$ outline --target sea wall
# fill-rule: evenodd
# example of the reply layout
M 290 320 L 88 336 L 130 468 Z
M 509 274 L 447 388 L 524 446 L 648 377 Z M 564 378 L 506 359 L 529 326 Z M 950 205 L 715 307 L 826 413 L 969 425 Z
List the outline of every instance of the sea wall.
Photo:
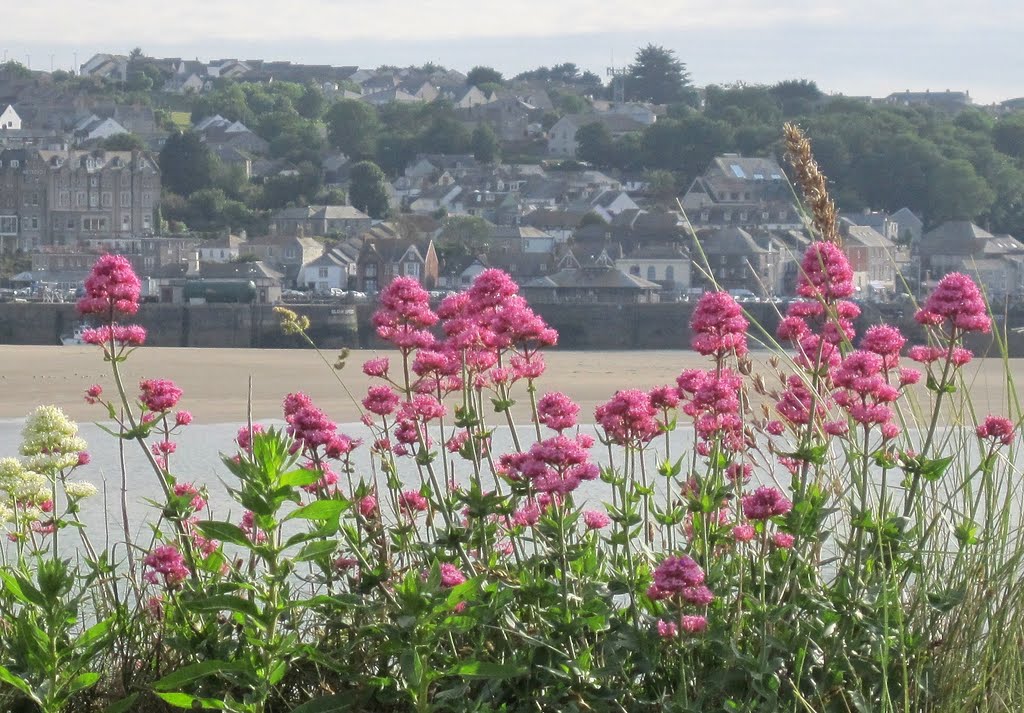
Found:
M 279 317 L 268 305 L 191 305 L 143 304 L 131 321 L 142 325 L 148 332 L 147 343 L 154 346 L 179 347 L 293 348 L 305 345 L 299 336 L 282 334 Z M 0 344 L 58 344 L 62 335 L 70 334 L 80 320 L 72 304 L 6 303 L 0 305 Z M 301 309 L 311 320 L 310 334 L 319 346 L 330 349 L 353 345 L 358 340 L 356 311 L 353 306 L 312 305 Z
M 689 326 L 693 303 L 621 304 L 538 304 L 533 307 L 559 334 L 559 348 L 582 350 L 661 349 L 688 349 L 692 337 Z M 308 346 L 299 336 L 282 334 L 279 317 L 268 305 L 189 305 L 143 304 L 133 320 L 148 329 L 148 343 L 155 346 L 184 347 L 298 348 Z M 70 334 L 80 321 L 72 304 L 4 303 L 0 305 L 0 344 L 59 344 L 61 334 Z M 294 306 L 293 310 L 311 318 L 309 333 L 316 344 L 325 349 L 386 347 L 376 336 L 372 324 L 373 304 L 352 305 L 316 305 Z M 884 313 L 868 305 L 857 325 L 859 333 L 869 325 L 887 321 L 901 327 L 912 343 L 921 343 L 925 336 L 910 314 Z M 779 317 L 774 304 L 744 304 L 756 325 L 760 324 L 768 335 L 774 334 Z M 1006 337 L 1010 356 L 1024 357 L 1024 335 L 1011 329 L 1024 319 L 1010 319 Z M 967 343 L 979 355 L 998 355 L 989 335 L 980 335 Z M 763 336 L 755 325 L 752 329 L 752 346 Z

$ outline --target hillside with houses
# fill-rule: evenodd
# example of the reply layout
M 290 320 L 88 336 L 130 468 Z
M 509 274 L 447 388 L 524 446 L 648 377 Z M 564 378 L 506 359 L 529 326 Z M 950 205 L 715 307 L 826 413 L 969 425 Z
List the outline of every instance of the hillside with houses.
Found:
M 967 92 L 906 93 L 877 99 L 825 96 L 810 82 L 789 82 L 770 87 L 691 87 L 681 65 L 668 92 L 617 77 L 608 83 L 569 64 L 508 79 L 482 66 L 466 74 L 436 66 L 367 69 L 231 59 L 205 62 L 133 54 L 92 56 L 76 72 L 32 73 L 11 63 L 0 67 L 0 249 L 4 299 L 70 301 L 97 255 L 110 251 L 127 255 L 144 280 L 148 300 L 180 304 L 369 301 L 396 276 L 413 276 L 435 294 L 463 288 L 489 266 L 506 270 L 535 302 L 618 304 L 687 301 L 715 285 L 749 301 L 776 301 L 793 296 L 798 260 L 811 235 L 790 181 L 778 137 L 781 121 L 796 119 L 807 125 L 825 171 L 836 180 L 844 245 L 853 263 L 859 299 L 887 304 L 924 289 L 952 270 L 976 273 L 991 299 L 1017 303 L 1024 289 L 1024 203 L 1024 115 L 1012 101 L 993 107 L 974 106 Z M 890 134 L 870 130 L 886 123 Z

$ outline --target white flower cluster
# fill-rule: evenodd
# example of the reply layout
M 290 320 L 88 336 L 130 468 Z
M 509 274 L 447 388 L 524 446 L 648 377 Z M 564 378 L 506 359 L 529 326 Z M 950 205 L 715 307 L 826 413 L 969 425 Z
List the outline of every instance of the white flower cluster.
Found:
M 73 467 L 78 464 L 78 454 L 87 448 L 86 442 L 78 436 L 78 426 L 66 416 L 62 410 L 55 406 L 39 406 L 28 416 L 23 432 L 22 455 L 27 457 L 25 465 L 32 470 L 53 475 L 62 470 Z

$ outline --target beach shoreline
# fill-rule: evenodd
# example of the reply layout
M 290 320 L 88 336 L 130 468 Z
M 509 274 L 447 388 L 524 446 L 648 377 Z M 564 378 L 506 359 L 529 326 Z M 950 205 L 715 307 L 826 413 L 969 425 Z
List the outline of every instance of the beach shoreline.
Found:
M 357 422 L 361 416 L 357 404 L 373 381 L 362 373 L 362 363 L 373 356 L 390 356 L 393 368 L 400 367 L 396 351 L 352 350 L 342 371 L 331 368 L 337 352 L 323 352 L 323 356 L 312 350 L 147 347 L 137 350 L 121 367 L 124 382 L 133 395 L 141 378 L 172 378 L 185 391 L 179 407 L 190 410 L 198 423 L 245 423 L 250 382 L 252 386 L 252 417 L 256 420 L 281 419 L 281 401 L 288 392 L 304 391 L 336 422 Z M 57 404 L 78 421 L 108 420 L 103 408 L 85 403 L 83 396 L 87 388 L 97 383 L 110 395 L 114 388 L 110 367 L 96 347 L 0 345 L 0 389 L 0 419 L 20 419 L 39 404 Z M 581 421 L 591 421 L 593 409 L 620 389 L 633 388 L 645 389 L 673 383 L 683 369 L 709 368 L 710 360 L 690 350 L 574 351 L 553 349 L 544 353 L 548 371 L 538 382 L 539 392 L 562 391 L 581 405 Z M 978 414 L 1007 412 L 1007 380 L 1002 359 L 979 359 L 964 368 L 964 378 Z M 765 352 L 752 353 L 755 371 L 764 375 L 769 386 L 778 385 Z M 513 396 L 519 400 L 512 412 L 520 424 L 529 413 L 526 388 L 518 385 Z M 1006 363 L 1013 380 L 1024 380 L 1024 359 L 1010 359 Z M 759 417 L 764 400 L 753 397 L 754 415 Z M 928 398 L 922 386 L 917 397 Z

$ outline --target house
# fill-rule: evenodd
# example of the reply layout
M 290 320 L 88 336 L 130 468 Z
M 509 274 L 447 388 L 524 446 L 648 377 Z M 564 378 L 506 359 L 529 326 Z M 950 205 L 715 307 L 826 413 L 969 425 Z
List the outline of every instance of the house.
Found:
M 620 190 L 604 190 L 589 198 L 586 198 L 569 206 L 570 210 L 576 209 L 597 214 L 606 222 L 611 222 L 616 215 L 628 210 L 639 210 L 639 207 L 628 194 Z
M 364 241 L 358 260 L 356 277 L 359 291 L 374 293 L 384 288 L 395 278 L 401 276 L 416 278 L 426 289 L 432 289 L 438 284 L 439 264 L 433 240 L 418 240 L 402 238 L 384 238 L 368 237 Z
M 359 96 L 359 100 L 375 106 L 381 106 L 393 103 L 421 103 L 425 100 L 418 96 L 405 91 L 399 87 L 391 87 L 391 88 L 370 92 L 365 92 Z
M 288 283 L 294 283 L 302 266 L 310 262 L 323 253 L 323 245 L 312 238 L 306 237 L 275 235 L 269 235 L 250 239 L 244 243 L 239 244 L 239 258 L 249 257 L 265 263 L 275 270 L 281 272 Z
M 488 125 L 501 142 L 521 142 L 530 138 L 531 118 L 538 115 L 537 108 L 515 97 L 502 97 L 490 102 L 456 110 L 456 116 L 463 122 L 474 127 L 483 124 Z
M 626 256 L 615 259 L 615 266 L 622 271 L 658 284 L 664 290 L 678 293 L 682 293 L 690 288 L 691 264 L 690 254 L 680 245 L 674 244 L 638 247 Z
M 489 103 L 492 99 L 473 84 L 472 86 L 452 87 L 442 90 L 441 95 L 453 105 L 457 109 L 465 109 L 480 105 Z
M 691 283 L 694 288 L 713 289 L 716 284 L 722 289 L 746 289 L 763 296 L 770 293 L 779 282 L 778 274 L 779 262 L 773 259 L 773 252 L 757 243 L 749 232 L 739 227 L 724 227 L 698 231 L 692 235 L 693 246 L 690 252 L 692 259 Z
M 968 221 L 949 221 L 922 235 L 918 248 L 920 279 L 926 283 L 934 283 L 950 272 L 963 272 L 977 276 L 978 281 L 991 296 L 1011 295 L 1022 294 L 1020 267 L 1024 252 L 1024 244 L 1009 235 L 995 235 Z
M 277 304 L 281 301 L 282 274 L 260 261 L 221 263 L 204 263 L 195 260 L 167 268 L 156 279 L 161 303 L 185 304 L 229 303 Z
M 743 157 L 737 154 L 724 154 L 714 159 L 704 173 L 693 181 L 681 201 L 683 209 L 695 229 L 733 227 L 745 229 L 780 230 L 799 229 L 804 227 L 804 221 L 794 196 L 793 188 L 778 162 L 771 158 L 759 158 Z
M 854 283 L 857 290 L 864 296 L 878 297 L 885 293 L 893 293 L 896 288 L 896 247 L 890 239 L 872 227 L 855 224 L 844 218 L 839 225 L 840 234 L 843 240 L 843 247 L 854 273 Z
M 904 207 L 890 215 L 889 220 L 896 225 L 897 238 L 892 241 L 905 245 L 912 245 L 917 243 L 921 238 L 923 231 L 923 221 L 908 208 Z
M 452 184 L 448 185 L 437 185 L 421 191 L 417 197 L 410 203 L 409 208 L 413 213 L 434 213 L 442 209 L 447 209 L 463 190 L 460 185 Z
M 20 131 L 22 128 L 22 122 L 21 118 L 15 110 L 13 105 L 8 104 L 0 114 L 0 133 L 8 131 Z
M 115 135 L 129 133 L 127 129 L 113 118 L 103 118 L 92 114 L 78 121 L 73 128 L 73 132 L 77 144 L 81 145 L 105 139 Z
M 522 295 L 532 303 L 601 303 L 616 304 L 649 303 L 658 302 L 659 285 L 640 277 L 628 274 L 616 267 L 613 260 L 604 251 L 592 265 L 581 266 L 577 263 L 565 266 L 557 272 L 525 282 L 521 287 Z
M 127 81 L 128 57 L 123 55 L 96 54 L 80 66 L 79 75 L 85 77 L 94 77 L 122 82 Z
M 539 229 L 552 236 L 560 244 L 567 242 L 571 237 L 585 214 L 578 211 L 543 209 L 528 212 L 522 219 L 521 224 Z
M 347 290 L 355 280 L 361 245 L 360 241 L 353 239 L 341 243 L 325 252 L 321 256 L 302 266 L 296 284 L 301 287 L 308 287 L 321 294 L 330 293 L 332 289 Z
M 646 125 L 626 115 L 611 113 L 595 114 L 566 114 L 555 123 L 548 132 L 548 155 L 553 156 L 571 158 L 575 158 L 578 147 L 576 139 L 576 132 L 582 127 L 590 124 L 599 122 L 605 126 L 613 139 L 630 134 L 642 132 Z
M 135 151 L 5 149 L 0 151 L 0 235 L 15 236 L 18 247 L 27 251 L 45 245 L 74 245 L 88 238 L 143 236 L 154 233 L 161 189 L 160 172 L 154 156 L 145 152 Z
M 245 231 L 238 235 L 228 234 L 214 240 L 207 240 L 200 243 L 198 247 L 199 261 L 205 263 L 220 263 L 236 261 L 240 255 L 240 246 L 246 242 L 247 238 Z
M 232 121 L 219 115 L 215 115 L 201 120 L 194 125 L 193 129 L 201 135 L 202 141 L 216 151 L 224 147 L 231 147 L 245 152 L 249 154 L 264 155 L 269 149 L 269 143 L 254 133 L 240 121 Z
M 626 116 L 647 126 L 654 124 L 657 120 L 658 114 L 652 105 L 646 103 L 630 102 L 624 102 L 622 103 L 612 103 L 603 111 L 595 105 L 595 108 L 602 113 L 608 113 Z
M 352 206 L 344 205 L 313 205 L 302 207 L 286 208 L 277 212 L 271 217 L 270 229 L 278 235 L 285 236 L 317 236 L 340 235 L 355 236 L 370 228 L 373 220 L 366 214 Z
M 884 99 L 882 103 L 899 106 L 923 106 L 949 113 L 956 113 L 972 106 L 973 102 L 968 91 L 963 92 L 946 90 L 942 92 L 931 92 L 927 90 L 923 92 L 912 92 L 908 90 L 904 92 L 891 94 Z

